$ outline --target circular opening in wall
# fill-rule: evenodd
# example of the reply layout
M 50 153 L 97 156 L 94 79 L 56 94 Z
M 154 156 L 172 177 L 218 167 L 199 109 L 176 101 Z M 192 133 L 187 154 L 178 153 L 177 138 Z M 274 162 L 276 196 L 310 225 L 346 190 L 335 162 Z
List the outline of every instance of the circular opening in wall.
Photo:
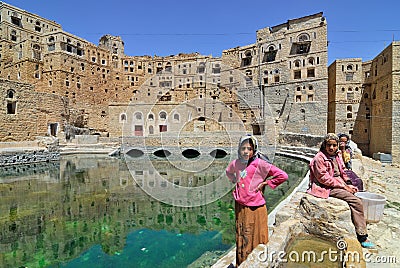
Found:
M 167 150 L 158 150 L 154 152 L 154 154 L 155 156 L 164 158 L 170 156 L 171 154 L 171 152 Z
M 187 149 L 183 151 L 182 154 L 185 158 L 195 158 L 199 156 L 200 154 L 200 152 L 194 149 Z
M 144 152 L 138 149 L 133 149 L 129 150 L 126 154 L 131 157 L 138 158 L 136 157 L 140 157 L 144 155 Z
M 212 151 L 211 150 L 210 154 L 212 157 L 217 158 L 222 158 L 226 156 L 227 154 L 227 152 L 221 149 L 216 149 Z

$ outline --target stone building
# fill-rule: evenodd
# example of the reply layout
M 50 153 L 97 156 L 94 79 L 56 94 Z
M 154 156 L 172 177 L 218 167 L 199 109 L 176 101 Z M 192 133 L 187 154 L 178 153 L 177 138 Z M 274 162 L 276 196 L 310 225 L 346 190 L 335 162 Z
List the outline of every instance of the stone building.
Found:
M 267 121 L 271 128 L 281 131 L 320 134 L 325 132 L 327 89 L 327 57 L 326 22 L 321 13 L 288 21 L 284 24 L 258 30 L 256 43 L 223 51 L 222 59 L 196 53 L 165 56 L 128 56 L 124 54 L 124 42 L 119 36 L 103 35 L 97 45 L 64 31 L 59 24 L 5 3 L 1 3 L 0 78 L 32 84 L 35 91 L 62 96 L 68 100 L 68 119 L 59 123 L 59 137 L 63 137 L 65 129 L 69 127 L 88 129 L 90 133 L 113 137 L 157 135 L 163 132 L 186 131 L 228 131 L 241 129 L 261 135 Z
M 329 66 L 329 94 L 328 131 L 333 132 L 343 132 L 349 134 L 362 150 L 364 154 L 371 156 L 375 153 L 383 153 L 392 155 L 393 162 L 400 163 L 400 75 L 399 70 L 400 48 L 400 42 L 393 42 L 380 53 L 371 61 L 363 62 L 359 59 L 349 59 L 337 60 Z
M 256 43 L 223 51 L 222 62 L 225 66 L 231 66 L 241 71 L 246 77 L 247 81 L 255 84 L 254 93 L 264 95 L 264 101 L 252 103 L 252 106 L 260 107 L 266 120 L 273 120 L 278 131 L 323 135 L 326 131 L 327 109 L 326 110 L 328 80 L 327 65 L 327 23 L 321 12 L 313 15 L 291 20 L 276 26 L 264 28 L 257 31 Z M 238 92 L 247 91 L 250 89 L 238 87 Z
M 364 73 L 362 59 L 357 58 L 355 59 L 342 59 L 334 61 L 328 68 L 329 77 L 328 80 L 329 87 L 328 102 L 328 132 L 345 133 L 353 136 L 357 116 L 360 112 L 360 108 L 364 108 L 364 111 L 371 109 L 366 106 L 359 105 L 362 98 L 363 90 Z M 360 146 L 364 146 L 361 143 Z

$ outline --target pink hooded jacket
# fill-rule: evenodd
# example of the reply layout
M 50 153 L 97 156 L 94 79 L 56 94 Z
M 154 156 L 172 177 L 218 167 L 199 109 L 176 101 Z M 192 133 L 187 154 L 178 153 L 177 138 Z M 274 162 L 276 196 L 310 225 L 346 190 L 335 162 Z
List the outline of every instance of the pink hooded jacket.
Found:
M 342 159 L 340 151 L 335 157 L 337 161 L 340 173 L 340 177 L 334 177 L 334 169 L 333 160 L 329 158 L 326 154 L 321 151 L 320 150 L 312 160 L 310 164 L 310 177 L 309 188 L 307 192 L 317 197 L 328 198 L 330 193 L 330 190 L 334 188 L 344 188 L 348 179 L 344 172 L 343 168 L 344 164 Z
M 236 183 L 233 195 L 236 201 L 242 205 L 251 206 L 260 206 L 265 204 L 265 200 L 262 192 L 257 190 L 257 187 L 268 177 L 273 177 L 267 181 L 268 186 L 273 189 L 288 179 L 288 175 L 280 169 L 260 158 L 255 158 L 247 167 L 247 163 L 243 163 L 240 159 L 236 159 L 229 164 L 226 170 L 227 177 L 234 183 Z

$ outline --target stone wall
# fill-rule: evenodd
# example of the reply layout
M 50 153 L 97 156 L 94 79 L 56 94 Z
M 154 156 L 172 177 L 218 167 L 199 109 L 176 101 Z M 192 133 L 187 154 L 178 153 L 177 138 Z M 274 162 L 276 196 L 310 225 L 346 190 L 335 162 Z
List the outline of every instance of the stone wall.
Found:
M 60 153 L 56 151 L 52 152 L 45 149 L 39 149 L 37 150 L 20 150 L 16 152 L 15 151 L 11 151 L 7 153 L 2 152 L 0 155 L 0 166 L 20 165 L 32 163 L 36 163 L 54 161 L 58 161 L 60 158 Z
M 4 80 L 0 79 L 0 99 L 3 104 L 3 111 L 0 115 L 0 141 L 16 141 L 33 140 L 38 136 L 56 136 L 62 130 L 65 119 L 68 114 L 67 103 L 65 99 L 57 95 L 35 92 L 33 86 L 28 84 Z
M 319 149 L 321 144 L 323 140 L 323 135 L 320 136 L 316 135 L 312 135 L 293 133 L 282 132 L 281 134 L 280 132 L 277 140 L 277 144 L 280 145 L 285 146 L 285 145 L 301 147 L 317 148 Z
M 400 104 L 400 76 L 399 72 L 393 70 L 400 70 L 400 43 L 397 42 L 392 44 L 392 63 L 393 67 L 392 76 L 392 92 L 391 96 L 392 104 L 392 137 L 391 141 L 392 145 L 391 152 L 394 163 L 400 164 Z

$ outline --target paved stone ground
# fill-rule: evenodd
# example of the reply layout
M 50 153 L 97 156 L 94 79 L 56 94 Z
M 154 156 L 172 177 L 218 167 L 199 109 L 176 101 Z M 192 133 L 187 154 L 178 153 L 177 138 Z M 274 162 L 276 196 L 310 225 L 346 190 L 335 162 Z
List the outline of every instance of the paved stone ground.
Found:
M 371 223 L 367 225 L 370 240 L 377 245 L 376 250 L 368 250 L 364 249 L 364 254 L 368 254 L 370 262 L 367 261 L 367 268 L 384 267 L 400 267 L 400 167 L 375 161 L 370 158 L 362 157 L 360 160 L 362 165 L 356 173 L 360 173 L 363 180 L 366 191 L 383 195 L 387 198 L 382 220 L 377 223 Z

